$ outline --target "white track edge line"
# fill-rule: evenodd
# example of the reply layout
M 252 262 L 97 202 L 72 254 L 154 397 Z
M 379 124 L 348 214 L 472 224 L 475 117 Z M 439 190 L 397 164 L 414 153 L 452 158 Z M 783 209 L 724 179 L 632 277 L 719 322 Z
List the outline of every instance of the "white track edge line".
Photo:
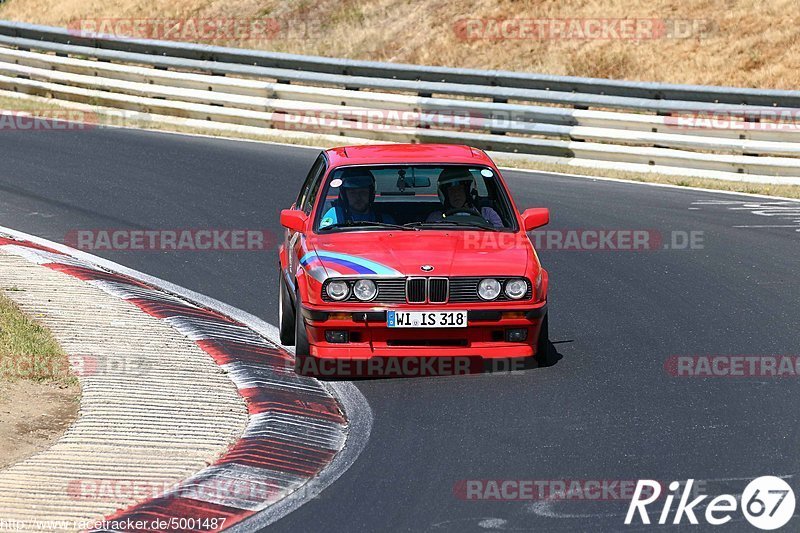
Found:
M 363 394 L 350 382 L 326 382 L 321 384 L 338 399 L 345 411 L 348 422 L 348 431 L 344 447 L 334 457 L 333 461 L 315 477 L 311 479 L 293 494 L 301 493 L 302 497 L 289 496 L 227 530 L 238 532 L 267 526 L 279 520 L 311 500 L 332 484 L 349 469 L 364 449 L 371 433 L 373 418 L 372 410 Z M 39 237 L 0 225 L 0 233 L 59 251 L 69 256 L 89 262 L 114 272 L 125 275 L 224 314 L 246 325 L 280 346 L 278 331 L 276 327 L 247 312 L 210 297 L 103 258 Z

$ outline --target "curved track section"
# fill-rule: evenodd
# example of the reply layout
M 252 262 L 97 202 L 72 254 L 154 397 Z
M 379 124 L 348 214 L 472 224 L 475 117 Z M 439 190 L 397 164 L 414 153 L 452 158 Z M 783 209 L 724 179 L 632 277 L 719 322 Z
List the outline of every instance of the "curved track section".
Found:
M 162 320 L 194 342 L 228 374 L 245 400 L 250 417 L 242 437 L 215 463 L 157 497 L 110 515 L 96 531 L 122 531 L 130 529 L 126 524 L 146 524 L 134 528 L 138 531 L 180 530 L 185 531 L 217 531 L 227 529 L 261 512 L 276 519 L 297 507 L 321 490 L 318 477 L 330 467 L 347 440 L 348 421 L 333 392 L 317 380 L 295 375 L 293 356 L 246 325 L 217 311 L 200 306 L 163 289 L 118 272 L 125 269 L 64 247 L 50 248 L 51 243 L 5 228 L 0 228 L 0 248 L 57 271 L 71 275 L 136 306 L 151 316 Z M 348 390 L 345 405 L 354 405 L 353 393 Z M 350 466 L 337 461 L 334 467 Z M 18 239 L 2 237 L 3 233 Z
M 222 455 L 242 434 L 248 419 L 246 405 L 233 383 L 205 352 L 165 322 L 151 316 L 132 305 L 66 273 L 92 272 L 96 278 L 105 274 L 86 263 L 74 261 L 71 257 L 37 248 L 27 242 L 0 238 L 0 291 L 50 330 L 70 359 L 81 386 L 80 412 L 67 431 L 50 447 L 0 471 L 0 530 L 87 529 L 96 521 L 194 474 Z
M 800 471 L 800 418 L 796 378 L 675 377 L 664 368 L 672 356 L 799 354 L 800 336 L 795 317 L 800 294 L 797 266 L 800 262 L 798 203 L 684 189 L 504 171 L 519 207 L 549 206 L 553 221 L 546 231 L 609 230 L 651 230 L 662 238 L 659 249 L 590 251 L 543 245 L 539 255 L 551 275 L 551 338 L 562 357 L 555 366 L 518 373 L 415 379 L 364 380 L 356 383 L 375 413 L 371 436 L 357 462 L 317 498 L 272 525 L 274 531 L 337 530 L 477 531 L 481 530 L 620 531 L 629 499 L 612 492 L 605 500 L 565 499 L 470 500 L 456 490 L 470 480 L 703 480 L 709 494 L 739 493 L 749 480 L 762 475 L 786 476 L 797 491 L 795 474 Z M 79 132 L 4 132 L 0 141 L 0 223 L 60 241 L 72 230 L 111 228 L 259 228 L 279 237 L 278 210 L 292 204 L 316 150 L 126 130 L 95 130 Z M 218 251 L 168 253 L 96 250 L 96 254 L 211 296 L 276 323 L 276 259 L 273 253 Z M 702 246 L 681 249 L 672 245 L 673 232 L 701 232 Z M 731 522 L 730 530 L 746 530 L 746 522 Z

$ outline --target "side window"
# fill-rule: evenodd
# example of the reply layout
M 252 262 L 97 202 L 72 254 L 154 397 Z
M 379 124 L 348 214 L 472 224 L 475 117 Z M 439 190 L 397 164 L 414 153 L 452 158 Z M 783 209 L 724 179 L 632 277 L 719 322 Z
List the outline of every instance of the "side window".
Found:
M 326 170 L 327 162 L 324 156 L 320 156 L 318 163 L 312 170 L 311 180 L 309 184 L 309 188 L 305 197 L 299 207 L 307 214 L 310 215 L 312 209 Z
M 299 209 L 303 209 L 308 199 L 310 189 L 314 181 L 319 175 L 321 169 L 324 169 L 325 165 L 325 160 L 324 155 L 321 154 L 317 159 L 310 170 L 303 184 L 299 195 L 295 204 L 295 208 Z
M 489 193 L 486 182 L 487 181 L 480 173 L 480 169 L 470 169 L 476 184 L 476 189 L 480 197 L 485 197 L 489 195 Z
M 506 227 L 513 227 L 515 218 L 509 205 L 505 199 L 505 195 L 501 194 L 499 190 L 501 186 L 495 178 L 490 178 L 482 182 L 487 190 L 486 205 L 496 211 Z

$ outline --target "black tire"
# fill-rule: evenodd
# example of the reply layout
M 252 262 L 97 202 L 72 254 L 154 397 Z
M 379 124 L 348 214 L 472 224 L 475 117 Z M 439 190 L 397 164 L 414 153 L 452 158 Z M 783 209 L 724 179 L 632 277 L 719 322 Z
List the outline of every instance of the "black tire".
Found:
M 289 293 L 282 270 L 279 270 L 279 337 L 282 344 L 286 346 L 292 346 L 295 342 L 295 309 L 290 297 Z
M 552 366 L 556 361 L 549 338 L 549 333 L 548 314 L 545 314 L 542 323 L 538 340 L 537 341 L 537 348 L 535 356 L 535 359 L 539 367 L 545 367 Z
M 299 292 L 296 292 L 295 321 L 294 335 L 295 339 L 295 353 L 298 361 L 302 358 L 306 357 L 310 355 L 310 349 L 305 322 L 302 315 L 301 300 Z

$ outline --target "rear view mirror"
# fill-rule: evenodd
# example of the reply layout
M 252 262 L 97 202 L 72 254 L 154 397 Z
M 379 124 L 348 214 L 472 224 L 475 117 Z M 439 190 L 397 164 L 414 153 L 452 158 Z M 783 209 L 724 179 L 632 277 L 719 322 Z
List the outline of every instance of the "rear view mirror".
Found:
M 431 183 L 430 178 L 426 176 L 417 176 L 412 167 L 412 172 L 410 176 L 407 175 L 407 171 L 403 168 L 398 171 L 398 176 L 396 184 L 397 189 L 402 193 L 407 188 L 425 188 L 430 187 Z
M 523 225 L 526 232 L 543 226 L 548 224 L 550 217 L 548 208 L 531 208 L 525 210 L 522 214 Z
M 281 225 L 286 228 L 295 231 L 300 232 L 304 231 L 308 217 L 302 210 L 288 209 L 281 210 L 280 221 Z

